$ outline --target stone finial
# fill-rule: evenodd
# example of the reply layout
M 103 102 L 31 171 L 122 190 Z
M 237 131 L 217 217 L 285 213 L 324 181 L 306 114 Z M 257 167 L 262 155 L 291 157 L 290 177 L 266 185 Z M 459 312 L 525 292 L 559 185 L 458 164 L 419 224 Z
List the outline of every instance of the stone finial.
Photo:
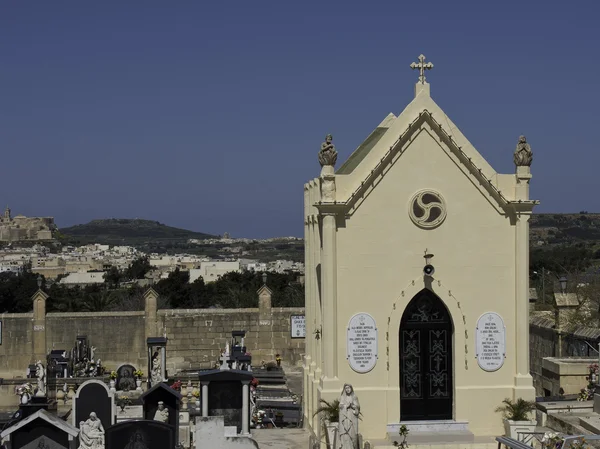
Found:
M 321 167 L 326 166 L 335 166 L 337 159 L 337 152 L 334 145 L 332 143 L 332 134 L 327 134 L 325 141 L 321 145 L 321 149 L 318 156 Z
M 38 289 L 41 289 L 43 281 L 42 276 L 40 275 L 38 275 L 37 280 Z
M 425 73 L 426 70 L 430 70 L 434 67 L 431 62 L 425 63 L 426 58 L 422 53 L 418 58 L 419 62 L 417 63 L 414 62 L 410 64 L 411 69 L 419 69 L 419 84 L 426 84 L 426 80 Z
M 514 162 L 517 167 L 521 166 L 525 166 L 530 167 L 532 163 L 533 158 L 533 154 L 530 145 L 528 144 L 525 136 L 520 136 L 517 146 L 514 153 Z

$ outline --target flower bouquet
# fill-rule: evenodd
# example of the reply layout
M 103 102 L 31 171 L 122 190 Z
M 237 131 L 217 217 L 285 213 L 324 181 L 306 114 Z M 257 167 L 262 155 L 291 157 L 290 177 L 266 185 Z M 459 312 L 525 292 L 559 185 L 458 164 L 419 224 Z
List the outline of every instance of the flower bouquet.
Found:
M 119 407 L 120 405 L 121 411 L 124 411 L 127 406 L 131 405 L 132 401 L 130 397 L 125 395 L 123 395 L 119 397 L 118 402 Z
M 141 379 L 144 375 L 143 371 L 138 369 L 139 370 L 134 371 L 134 375 L 137 379 Z
M 115 371 L 111 371 L 110 375 L 109 376 L 110 380 L 116 380 L 117 378 L 117 372 Z
M 16 385 L 14 388 L 14 393 L 22 398 L 22 400 L 24 396 L 28 401 L 31 396 L 32 396 L 34 391 L 33 387 L 31 383 L 24 383 L 20 385 Z
M 593 397 L 595 392 L 595 388 L 593 388 L 587 387 L 589 388 L 585 388 L 581 389 L 579 394 L 577 398 L 578 401 L 585 401 L 593 399 Z

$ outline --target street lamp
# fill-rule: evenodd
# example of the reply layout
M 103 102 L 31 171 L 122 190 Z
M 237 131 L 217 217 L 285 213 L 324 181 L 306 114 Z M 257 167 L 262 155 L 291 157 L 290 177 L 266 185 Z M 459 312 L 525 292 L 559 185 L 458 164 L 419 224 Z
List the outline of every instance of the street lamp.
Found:
M 566 291 L 567 283 L 567 279 L 564 275 L 559 278 L 559 281 L 562 293 L 565 293 Z

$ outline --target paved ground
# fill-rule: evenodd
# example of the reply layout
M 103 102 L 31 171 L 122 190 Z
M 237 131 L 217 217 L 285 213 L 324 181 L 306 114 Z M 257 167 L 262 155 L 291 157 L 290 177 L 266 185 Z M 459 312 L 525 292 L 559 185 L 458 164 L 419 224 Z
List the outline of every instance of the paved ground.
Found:
M 309 443 L 309 434 L 305 429 L 289 428 L 284 428 L 280 429 L 252 429 L 252 438 L 258 443 L 260 448 L 295 449 L 308 449 Z
M 303 371 L 302 367 L 296 366 L 286 365 L 283 367 L 287 381 L 287 386 L 291 391 L 299 396 L 303 395 Z

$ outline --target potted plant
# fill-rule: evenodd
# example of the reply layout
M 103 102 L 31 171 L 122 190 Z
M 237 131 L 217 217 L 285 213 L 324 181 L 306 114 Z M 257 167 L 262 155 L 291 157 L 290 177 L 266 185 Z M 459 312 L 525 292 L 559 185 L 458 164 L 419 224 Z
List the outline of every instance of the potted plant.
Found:
M 134 372 L 134 376 L 136 380 L 136 386 L 138 390 L 141 390 L 142 379 L 144 375 L 143 371 L 139 369 L 135 371 Z
M 109 384 L 111 389 L 114 389 L 115 387 L 117 376 L 117 372 L 112 370 L 109 376 Z
M 279 368 L 281 366 L 282 358 L 280 355 L 281 354 L 276 354 L 275 357 L 276 363 Z
M 505 435 L 516 440 L 518 439 L 518 432 L 535 432 L 536 422 L 537 421 L 529 419 L 529 414 L 536 409 L 535 402 L 525 400 L 520 398 L 515 401 L 507 398 L 502 401 L 503 405 L 496 408 L 496 412 L 502 413 L 505 427 Z
M 335 446 L 337 429 L 339 420 L 339 400 L 335 400 L 331 402 L 321 399 L 320 402 L 322 404 L 314 413 L 313 417 L 319 415 L 322 423 L 322 427 L 325 435 L 326 444 L 329 449 L 333 449 Z

